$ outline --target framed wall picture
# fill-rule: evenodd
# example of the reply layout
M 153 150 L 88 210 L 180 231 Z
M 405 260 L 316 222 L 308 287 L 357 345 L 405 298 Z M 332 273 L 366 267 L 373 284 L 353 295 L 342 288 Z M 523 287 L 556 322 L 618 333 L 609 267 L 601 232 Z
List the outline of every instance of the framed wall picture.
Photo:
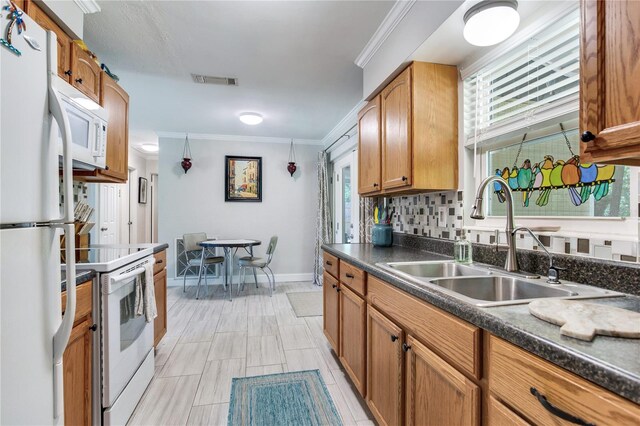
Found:
M 262 202 L 262 157 L 225 156 L 225 201 L 232 202 Z
M 148 190 L 147 186 L 148 182 L 146 178 L 140 177 L 139 178 L 138 203 L 142 204 L 146 204 L 147 202 L 147 196 Z

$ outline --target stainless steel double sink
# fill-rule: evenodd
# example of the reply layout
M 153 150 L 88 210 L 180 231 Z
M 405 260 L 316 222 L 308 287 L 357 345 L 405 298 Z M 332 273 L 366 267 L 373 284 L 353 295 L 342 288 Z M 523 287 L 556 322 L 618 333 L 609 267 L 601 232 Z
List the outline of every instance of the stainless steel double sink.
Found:
M 457 264 L 451 261 L 419 261 L 415 262 L 402 262 L 380 263 L 376 265 L 393 274 L 404 278 L 416 284 L 436 289 L 459 299 L 477 306 L 485 307 L 505 305 L 523 304 L 535 299 L 546 298 L 579 299 L 623 296 L 623 294 L 590 286 L 566 282 L 559 284 L 547 284 L 544 279 L 528 279 L 479 265 L 465 265 Z

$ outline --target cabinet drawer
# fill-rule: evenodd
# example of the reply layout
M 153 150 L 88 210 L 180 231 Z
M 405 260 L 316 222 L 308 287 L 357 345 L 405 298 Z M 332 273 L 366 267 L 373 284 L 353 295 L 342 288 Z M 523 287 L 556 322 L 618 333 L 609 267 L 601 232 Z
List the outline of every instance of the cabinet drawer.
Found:
M 358 294 L 364 297 L 366 294 L 366 273 L 350 264 L 346 263 L 345 261 L 341 261 L 340 270 L 340 281 L 345 284 Z
M 369 276 L 367 286 L 368 301 L 389 316 L 409 333 L 418 338 L 437 354 L 460 370 L 466 372 L 476 378 L 480 378 L 481 371 L 480 364 L 480 349 L 481 329 L 470 324 L 404 292 L 372 276 Z
M 324 251 L 324 267 L 325 271 L 332 275 L 335 278 L 339 278 L 339 259 L 336 257 Z
M 166 266 L 166 250 L 162 251 L 154 254 L 155 261 L 153 273 L 156 274 L 163 270 Z
M 622 398 L 511 344 L 492 335 L 490 341 L 489 368 L 489 387 L 492 392 L 529 420 L 541 425 L 571 424 L 564 422 L 546 408 L 532 392 L 533 388 L 552 405 L 558 409 L 591 424 L 608 425 L 636 424 L 640 418 L 640 407 Z
M 92 310 L 92 281 L 88 281 L 77 286 L 76 287 L 76 312 L 75 314 L 74 323 L 91 314 Z M 67 295 L 66 291 L 62 292 L 61 305 L 63 315 L 66 305 Z

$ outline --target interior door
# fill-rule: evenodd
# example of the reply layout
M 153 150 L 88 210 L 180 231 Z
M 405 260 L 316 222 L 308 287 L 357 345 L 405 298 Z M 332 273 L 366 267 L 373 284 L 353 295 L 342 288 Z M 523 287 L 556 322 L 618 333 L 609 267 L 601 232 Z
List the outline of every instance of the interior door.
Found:
M 119 205 L 118 200 L 119 185 L 113 184 L 100 184 L 99 211 L 100 218 L 99 221 L 100 226 L 99 233 L 99 244 L 116 244 L 118 241 L 118 209 Z
M 358 160 L 357 149 L 334 163 L 333 165 L 334 209 L 334 239 L 335 243 L 359 243 L 359 212 L 358 177 Z

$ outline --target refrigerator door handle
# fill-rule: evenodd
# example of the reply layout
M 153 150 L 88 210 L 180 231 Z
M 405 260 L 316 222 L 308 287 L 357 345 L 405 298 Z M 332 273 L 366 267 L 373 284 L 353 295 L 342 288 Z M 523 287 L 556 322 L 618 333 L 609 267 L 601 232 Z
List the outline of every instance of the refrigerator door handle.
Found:
M 76 275 L 75 252 L 75 231 L 73 211 L 73 197 L 72 182 L 73 178 L 72 159 L 72 145 L 70 123 L 59 95 L 54 87 L 56 76 L 49 70 L 49 108 L 61 131 L 63 146 L 63 197 L 64 201 L 62 221 L 65 235 L 66 259 L 67 295 L 65 311 L 62 321 L 53 338 L 53 363 L 54 375 L 53 379 L 54 393 L 54 419 L 59 418 L 63 412 L 63 375 L 62 358 L 69 340 L 75 316 L 76 306 L 76 292 L 75 279 Z M 55 34 L 50 31 L 48 33 L 49 55 L 57 55 L 57 50 Z

